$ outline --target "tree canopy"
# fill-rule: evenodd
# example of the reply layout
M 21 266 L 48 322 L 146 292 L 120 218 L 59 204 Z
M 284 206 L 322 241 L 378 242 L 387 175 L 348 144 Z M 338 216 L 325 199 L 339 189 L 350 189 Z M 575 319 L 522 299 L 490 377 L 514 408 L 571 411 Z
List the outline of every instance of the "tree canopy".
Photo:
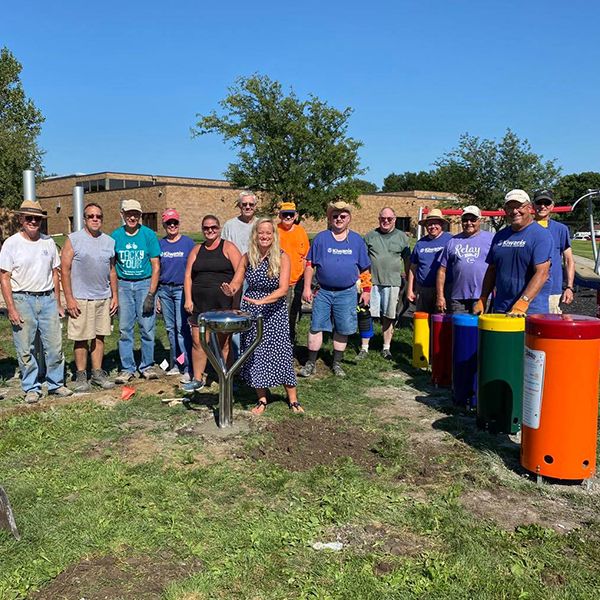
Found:
M 255 75 L 237 79 L 227 96 L 220 102 L 221 111 L 197 116 L 199 120 L 192 129 L 193 137 L 216 132 L 237 151 L 237 161 L 229 165 L 224 175 L 235 186 L 266 193 L 273 208 L 282 198 L 296 201 L 299 212 L 317 218 L 324 216 L 329 201 L 340 197 L 353 202 L 361 192 L 362 183 L 355 178 L 365 172 L 360 167 L 358 150 L 363 144 L 347 135 L 348 121 L 353 111 L 349 107 L 339 111 L 311 94 L 307 100 L 300 100 L 293 91 L 284 94 L 281 84 L 266 76 Z
M 22 66 L 7 48 L 3 47 L 0 51 L 0 206 L 11 208 L 19 206 L 22 199 L 22 170 L 32 169 L 40 176 L 42 171 L 42 152 L 37 143 L 44 117 L 31 100 L 26 97 L 20 78 Z

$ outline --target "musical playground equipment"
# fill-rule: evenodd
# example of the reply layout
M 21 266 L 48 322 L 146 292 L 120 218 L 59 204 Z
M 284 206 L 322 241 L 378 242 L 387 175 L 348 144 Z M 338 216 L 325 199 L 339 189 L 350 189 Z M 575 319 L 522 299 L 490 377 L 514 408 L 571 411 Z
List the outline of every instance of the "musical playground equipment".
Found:
M 536 474 L 540 483 L 542 476 L 568 480 L 586 480 L 594 476 L 596 463 L 600 344 L 600 319 L 576 315 L 530 315 L 526 319 L 523 401 L 523 417 L 521 447 L 521 465 L 529 471 Z
M 430 355 L 432 378 L 432 383 L 438 386 L 450 386 L 452 381 L 452 316 L 448 314 L 433 314 L 431 317 L 431 332 Z
M 413 316 L 413 338 L 412 361 L 412 366 L 416 368 L 427 368 L 429 364 L 430 330 L 429 325 L 429 313 L 423 312 L 415 312 Z
M 452 318 L 452 388 L 453 404 L 467 408 L 475 408 L 477 401 L 477 360 L 478 338 L 478 316 L 467 314 L 454 314 Z
M 478 427 L 494 433 L 504 433 L 515 434 L 520 430 L 522 410 L 523 364 L 525 329 L 525 319 L 515 318 L 502 314 L 486 314 L 479 317 L 477 422 Z

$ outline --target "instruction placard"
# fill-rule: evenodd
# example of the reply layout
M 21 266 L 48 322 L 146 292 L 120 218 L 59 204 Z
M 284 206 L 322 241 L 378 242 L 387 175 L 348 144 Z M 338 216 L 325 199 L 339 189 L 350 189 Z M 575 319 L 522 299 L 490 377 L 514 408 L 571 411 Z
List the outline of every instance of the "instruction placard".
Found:
M 544 351 L 531 349 L 526 346 L 524 356 L 523 404 L 523 424 L 532 429 L 538 429 L 540 424 L 546 356 Z

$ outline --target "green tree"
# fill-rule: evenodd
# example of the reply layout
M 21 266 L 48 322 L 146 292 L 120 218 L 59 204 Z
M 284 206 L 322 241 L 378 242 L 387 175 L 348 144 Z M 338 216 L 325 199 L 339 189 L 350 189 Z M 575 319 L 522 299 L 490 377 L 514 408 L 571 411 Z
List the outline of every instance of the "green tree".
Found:
M 452 186 L 444 191 L 451 191 L 477 204 L 480 208 L 495 209 L 502 206 L 504 196 L 509 189 L 519 188 L 530 192 L 541 187 L 551 187 L 557 182 L 560 170 L 555 160 L 543 161 L 543 157 L 533 152 L 528 140 L 522 140 L 508 128 L 505 135 L 499 142 L 489 139 L 482 139 L 465 133 L 460 137 L 458 147 L 445 154 L 442 158 L 434 163 L 439 170 L 445 170 L 447 181 Z
M 438 187 L 438 182 L 435 171 L 427 171 L 413 172 L 407 171 L 400 174 L 392 173 L 384 179 L 382 190 L 384 192 L 395 192 L 421 190 L 434 190 L 441 191 Z
M 3 47 L 0 51 L 0 205 L 9 208 L 19 207 L 22 197 L 22 170 L 33 169 L 40 175 L 42 171 L 42 152 L 37 143 L 44 117 L 31 100 L 26 97 L 20 78 L 22 66 L 7 48 Z
M 236 186 L 267 193 L 272 209 L 283 198 L 294 200 L 300 213 L 319 218 L 324 216 L 328 202 L 340 196 L 353 203 L 361 192 L 354 179 L 365 172 L 360 167 L 358 150 L 363 144 L 347 135 L 348 121 L 352 111 L 349 107 L 339 111 L 313 95 L 306 100 L 300 100 L 293 91 L 285 95 L 280 84 L 263 75 L 238 78 L 226 98 L 220 102 L 221 113 L 213 112 L 205 116 L 197 115 L 199 119 L 192 131 L 193 137 L 211 133 L 218 133 L 237 150 L 237 162 L 229 164 L 224 176 Z
M 600 172 L 583 172 L 579 173 L 569 174 L 562 177 L 554 188 L 555 200 L 558 203 L 572 204 L 590 190 L 600 189 Z M 557 214 L 555 218 L 561 219 L 573 226 L 576 231 L 578 228 L 590 229 L 587 221 L 588 215 L 587 208 L 588 208 L 587 198 L 581 203 L 573 213 L 565 213 Z M 600 199 L 596 196 L 593 200 L 594 216 L 595 221 L 600 220 Z
M 374 183 L 367 180 L 355 178 L 349 181 L 349 185 L 360 194 L 376 194 L 379 190 L 378 186 Z M 352 194 L 356 193 L 353 190 Z

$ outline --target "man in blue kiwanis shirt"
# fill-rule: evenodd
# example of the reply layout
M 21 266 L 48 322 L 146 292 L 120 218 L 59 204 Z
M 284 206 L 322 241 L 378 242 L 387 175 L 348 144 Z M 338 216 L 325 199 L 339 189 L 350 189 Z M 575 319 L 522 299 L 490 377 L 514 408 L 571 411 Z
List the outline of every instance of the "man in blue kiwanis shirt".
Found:
M 356 298 L 357 294 L 356 284 L 360 274 L 371 266 L 366 245 L 360 234 L 350 230 L 351 214 L 351 205 L 343 201 L 329 203 L 327 211 L 329 228 L 315 237 L 308 253 L 304 279 L 303 301 L 313 301 L 310 331 L 308 337 L 309 359 L 299 373 L 303 378 L 315 374 L 317 354 L 322 344 L 323 331 L 333 332 L 333 373 L 341 378 L 345 375 L 341 363 L 347 343 L 347 336 L 356 332 L 357 324 Z M 316 270 L 320 289 L 313 299 L 311 284 Z M 370 287 L 364 287 L 360 299 L 366 306 L 370 302 Z
M 493 304 L 494 312 L 505 313 L 515 316 L 523 316 L 527 313 L 548 313 L 551 288 L 550 268 L 552 252 L 552 237 L 548 231 L 535 222 L 532 215 L 530 198 L 524 190 L 513 189 L 505 197 L 504 208 L 509 226 L 501 230 L 495 235 L 486 261 L 489 265 L 484 278 L 481 297 L 474 307 L 474 314 L 480 314 L 484 312 L 487 299 L 495 286 L 496 293 Z

